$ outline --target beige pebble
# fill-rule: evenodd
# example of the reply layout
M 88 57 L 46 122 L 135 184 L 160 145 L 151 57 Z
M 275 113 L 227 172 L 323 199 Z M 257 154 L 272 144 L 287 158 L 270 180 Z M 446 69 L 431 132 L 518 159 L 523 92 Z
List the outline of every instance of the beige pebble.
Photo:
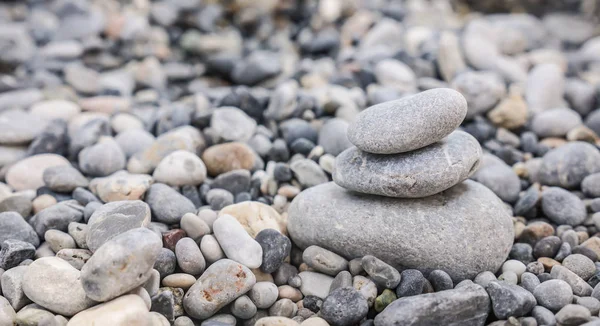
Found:
M 259 319 L 255 324 L 255 326 L 297 326 L 300 324 L 295 321 L 289 318 L 283 317 L 266 317 Z
M 52 206 L 56 204 L 57 200 L 52 196 L 47 194 L 43 194 L 35 198 L 32 203 L 33 207 L 33 213 L 36 214 L 44 209 Z
M 278 287 L 279 297 L 279 299 L 289 299 L 294 302 L 298 302 L 298 301 L 302 300 L 303 296 L 300 290 L 299 290 L 288 285 L 283 285 Z
M 312 317 L 307 319 L 299 325 L 303 326 L 329 326 L 329 322 L 328 324 L 323 318 L 317 317 Z
M 196 278 L 192 275 L 184 273 L 177 273 L 166 276 L 162 281 L 162 285 L 168 287 L 172 287 L 181 288 L 186 290 L 190 287 L 196 282 Z

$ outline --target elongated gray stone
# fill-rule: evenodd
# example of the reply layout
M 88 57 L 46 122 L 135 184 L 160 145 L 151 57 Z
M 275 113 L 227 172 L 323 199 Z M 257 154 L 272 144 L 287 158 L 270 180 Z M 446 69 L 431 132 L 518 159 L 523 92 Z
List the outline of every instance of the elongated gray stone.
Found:
M 132 229 L 147 226 L 150 222 L 151 213 L 148 204 L 139 200 L 133 201 L 120 201 L 107 203 L 94 211 L 88 222 L 89 228 L 86 237 L 86 242 L 90 250 L 94 252 L 103 244 L 118 235 Z
M 490 309 L 490 300 L 487 293 L 481 286 L 474 284 L 468 284 L 459 288 L 439 292 L 408 297 L 396 300 L 386 307 L 380 314 L 375 317 L 374 326 L 402 325 L 411 326 L 433 326 L 437 325 L 456 326 L 471 326 L 484 325 Z
M 316 245 L 335 252 L 349 259 L 373 255 L 400 270 L 411 268 L 418 269 L 426 274 L 435 269 L 445 270 L 456 281 L 474 277 L 482 271 L 496 271 L 507 257 L 512 245 L 514 236 L 511 218 L 500 199 L 484 186 L 471 180 L 466 181 L 436 195 L 418 199 L 400 199 L 352 193 L 332 183 L 317 186 L 306 190 L 295 198 L 288 211 L 289 221 L 288 230 L 294 242 L 301 248 Z
M 88 297 L 97 301 L 107 301 L 131 290 L 143 284 L 151 275 L 153 266 L 162 247 L 162 240 L 153 232 L 146 228 L 137 228 L 118 235 L 107 242 L 95 252 L 81 270 L 81 283 Z
M 83 215 L 83 211 L 84 207 L 74 200 L 67 200 L 69 201 L 64 201 L 49 207 L 41 211 L 32 217 L 29 222 L 40 237 L 43 237 L 46 231 L 50 229 L 55 229 L 66 232 L 68 228 L 69 223 L 82 221 Z
M 233 301 L 247 292 L 253 287 L 256 282 L 256 277 L 248 268 L 232 260 L 226 259 L 222 259 L 211 265 L 188 291 L 184 297 L 183 302 L 185 310 L 191 317 L 199 319 L 206 319 L 214 314 L 224 306 Z
M 362 150 L 370 153 L 385 154 L 401 153 L 424 147 L 440 140 L 449 134 L 458 127 L 467 114 L 467 103 L 465 99 L 459 92 L 446 88 L 439 88 L 430 90 L 408 97 L 375 105 L 361 112 L 348 128 L 348 140 Z
M 478 142 L 473 136 L 461 131 L 455 131 L 447 137 L 436 143 L 426 147 L 406 153 L 391 155 L 370 154 L 353 147 L 343 152 L 337 157 L 333 177 L 334 182 L 347 189 L 363 193 L 379 195 L 390 197 L 411 198 L 425 197 L 441 192 L 466 179 L 476 171 L 479 165 L 481 154 L 481 148 Z
M 230 215 L 223 215 L 214 222 L 213 227 L 214 235 L 218 241 L 223 251 L 227 257 L 250 268 L 257 268 L 261 266 L 263 253 L 262 248 L 259 243 L 254 240 L 245 230 L 241 224 L 235 218 Z

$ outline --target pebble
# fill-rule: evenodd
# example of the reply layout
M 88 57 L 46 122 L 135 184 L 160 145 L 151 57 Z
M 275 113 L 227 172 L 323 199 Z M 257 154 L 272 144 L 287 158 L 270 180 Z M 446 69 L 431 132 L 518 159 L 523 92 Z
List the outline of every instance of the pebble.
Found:
M 569 131 L 582 124 L 581 116 L 576 111 L 566 108 L 556 108 L 541 112 L 535 115 L 531 122 L 531 130 L 536 133 L 539 137 L 564 137 Z
M 600 171 L 600 152 L 593 146 L 587 143 L 581 142 L 571 142 L 552 150 L 545 154 L 539 172 L 539 179 L 543 184 L 551 186 L 559 186 L 566 189 L 570 189 L 579 186 L 583 179 L 589 175 Z
M 285 235 L 287 234 L 286 227 L 287 223 L 286 219 L 270 206 L 260 202 L 249 201 L 230 205 L 222 209 L 219 213 L 219 217 L 226 215 L 229 215 L 235 218 L 242 225 L 245 230 L 254 239 L 259 232 L 265 229 L 274 229 Z
M 178 241 L 175 248 L 175 254 L 177 258 L 177 262 L 180 269 L 184 272 L 193 275 L 201 275 L 204 270 L 206 266 L 206 262 L 199 247 L 193 239 L 186 237 Z
M 23 290 L 23 278 L 25 273 L 29 268 L 29 266 L 17 266 L 4 272 L 0 278 L 2 290 L 2 294 L 9 302 L 12 307 L 15 311 L 19 311 L 23 307 L 28 304 L 31 303 L 31 299 L 26 296 Z
M 340 186 L 353 191 L 390 197 L 419 198 L 439 193 L 465 180 L 477 170 L 481 154 L 481 149 L 476 139 L 464 132 L 456 131 L 443 140 L 421 149 L 410 152 L 393 155 L 379 155 L 366 153 L 354 148 L 348 149 L 337 157 L 333 175 L 333 180 Z M 406 176 L 401 178 L 394 177 L 398 175 Z M 426 166 L 431 170 L 422 170 Z M 369 162 L 368 166 L 363 162 Z M 438 171 L 444 171 L 441 175 Z M 419 171 L 414 170 L 418 167 Z
M 77 247 L 74 239 L 67 233 L 58 230 L 50 229 L 44 233 L 44 238 L 49 245 L 52 250 L 56 253 L 63 249 L 72 249 Z
M 7 184 L 17 191 L 32 189 L 34 190 L 40 187 L 44 186 L 43 174 L 46 168 L 57 166 L 67 166 L 71 164 L 62 156 L 54 154 L 38 154 L 19 161 L 8 169 L 5 177 Z
M 215 314 L 219 309 L 233 301 L 247 292 L 255 285 L 256 281 L 254 275 L 247 267 L 228 259 L 223 259 L 209 266 L 202 275 L 184 296 L 183 303 L 186 311 L 192 318 L 205 319 Z M 215 287 L 220 291 L 214 291 Z
M 11 110 L 0 113 L 0 144 L 7 145 L 25 145 L 29 143 L 42 131 L 46 128 L 47 120 L 40 118 L 40 117 L 24 111 L 18 110 Z
M 364 152 L 379 154 L 393 154 L 406 152 L 421 148 L 436 142 L 448 135 L 461 123 L 466 114 L 467 104 L 463 96 L 451 89 L 434 89 L 406 98 L 377 105 L 361 112 L 356 119 L 348 128 L 348 140 Z M 409 123 L 398 124 L 396 116 L 411 119 Z M 440 102 L 444 105 L 442 110 L 439 106 Z M 419 112 L 418 116 L 415 112 Z
M 241 169 L 239 170 L 235 170 L 221 174 L 215 178 L 211 184 L 211 188 L 215 188 L 222 189 L 226 190 L 234 195 L 237 195 L 243 192 L 248 190 L 250 188 L 251 178 L 250 172 L 246 170 Z
M 298 274 L 302 281 L 301 285 L 300 290 L 305 296 L 312 295 L 316 296 L 322 299 L 326 298 L 329 293 L 329 289 L 334 279 L 333 277 L 324 274 L 308 271 L 304 271 Z
M 397 299 L 389 305 L 379 314 L 374 318 L 375 325 L 385 325 L 399 323 L 407 320 L 411 320 L 415 323 L 426 324 L 440 324 L 449 325 L 454 324 L 458 325 L 467 323 L 484 324 L 491 307 L 489 296 L 481 286 L 474 284 L 468 284 L 451 290 Z
M 211 228 L 200 218 L 196 214 L 192 213 L 187 213 L 182 216 L 180 221 L 180 225 L 187 235 L 195 241 L 200 241 L 203 237 L 211 232 Z
M 239 109 L 234 107 L 222 107 L 214 110 L 210 122 L 210 127 L 213 128 L 217 135 L 226 141 L 234 141 L 245 142 L 249 140 L 254 133 L 257 125 L 256 121 L 247 115 L 246 113 Z
M 125 293 L 141 285 L 148 279 L 162 247 L 162 240 L 151 231 L 145 228 L 137 228 L 122 233 L 114 237 L 99 248 L 83 267 L 81 271 L 81 282 L 87 296 L 95 301 L 107 301 Z
M 152 215 L 157 221 L 167 223 L 178 223 L 183 215 L 187 213 L 192 213 L 196 211 L 194 204 L 188 199 L 170 187 L 164 184 L 157 183 L 152 185 L 148 190 L 145 197 L 145 201 L 151 208 Z
M 367 300 L 369 307 L 372 307 L 377 296 L 378 290 L 377 285 L 367 277 L 359 276 L 355 276 L 353 279 L 353 287 L 361 293 Z
M 365 298 L 355 289 L 346 287 L 337 289 L 327 296 L 323 302 L 320 312 L 322 318 L 332 325 L 347 325 L 354 324 L 362 320 L 367 314 L 369 309 Z
M 549 236 L 542 239 L 536 243 L 533 252 L 534 256 L 538 258 L 541 257 L 554 257 L 558 252 L 562 243 L 559 237 L 555 236 Z
M 518 177 L 511 167 L 495 156 L 490 154 L 483 154 L 479 168 L 472 176 L 472 179 L 484 185 L 494 192 L 499 198 L 508 203 L 513 203 L 517 201 L 521 188 L 520 181 Z
M 290 254 L 292 246 L 290 239 L 283 235 L 278 231 L 274 229 L 264 229 L 256 235 L 255 240 L 262 248 L 262 263 L 260 267 L 261 271 L 268 273 L 272 273 L 276 271 Z
M 225 257 L 225 255 L 220 246 L 216 238 L 212 235 L 207 235 L 202 238 L 200 246 L 201 251 L 206 261 L 210 264 L 215 262 Z
M 466 119 L 471 119 L 476 115 L 486 113 L 496 105 L 506 94 L 506 88 L 500 76 L 494 72 L 488 71 L 467 71 L 458 75 L 452 80 L 451 87 L 462 94 L 466 100 L 468 109 L 466 115 Z
M 401 274 L 395 268 L 381 260 L 371 255 L 365 255 L 361 261 L 361 265 L 364 270 L 373 280 L 377 284 L 384 287 L 389 289 L 393 289 L 397 287 L 401 280 Z M 452 282 L 450 279 L 450 283 Z
M 207 172 L 206 167 L 200 158 L 193 153 L 183 150 L 179 150 L 171 153 L 161 160 L 153 172 L 153 177 L 156 182 L 163 183 L 172 186 L 194 185 L 198 185 L 202 183 L 206 177 Z
M 441 270 L 433 270 L 429 275 L 427 279 L 431 284 L 433 288 L 436 292 L 452 289 L 454 287 L 453 282 L 450 276 L 445 272 Z
M 425 283 L 425 279 L 423 275 L 420 271 L 412 269 L 406 269 L 401 274 L 401 279 L 399 284 L 396 290 L 396 294 L 399 298 L 417 295 L 421 294 Z
M 563 102 L 562 98 L 564 93 L 565 82 L 562 70 L 558 65 L 549 63 L 535 65 L 529 74 L 527 81 L 525 93 L 528 106 L 533 114 L 550 109 L 560 107 Z
M 503 205 L 492 192 L 483 186 L 472 181 L 466 181 L 440 194 L 420 199 L 400 199 L 381 197 L 368 197 L 349 193 L 333 183 L 329 183 L 308 189 L 295 198 L 288 212 L 289 216 L 288 229 L 292 238 L 300 248 L 316 245 L 335 252 L 344 252 L 347 257 L 362 257 L 369 254 L 376 255 L 388 264 L 418 268 L 423 270 L 443 269 L 455 280 L 473 277 L 484 270 L 497 270 L 504 261 L 510 249 L 514 237 L 511 219 L 507 216 Z M 397 230 L 405 230 L 405 227 L 394 227 L 394 223 L 401 225 L 408 223 L 413 226 L 409 232 L 392 234 L 381 231 L 381 225 Z M 453 220 L 453 225 L 444 225 L 443 230 L 433 217 Z M 474 250 L 467 253 L 462 245 L 452 246 L 468 240 Z M 425 241 L 422 234 L 435 234 L 437 241 Z M 457 226 L 469 224 L 469 232 Z M 455 211 L 468 212 L 471 214 L 453 215 Z M 493 235 L 485 236 L 487 230 L 493 230 Z M 443 201 L 445 206 L 430 205 Z M 478 234 L 475 238 L 471 232 L 478 229 Z M 314 232 L 316 229 L 321 230 L 317 238 Z M 487 202 L 485 209 L 479 203 Z M 365 213 L 371 217 L 364 221 Z M 340 226 L 331 228 L 332 223 Z M 362 225 L 359 231 L 355 225 Z M 322 198 L 327 198 L 327 205 Z M 397 217 L 390 220 L 389 216 Z
M 304 250 L 302 257 L 304 262 L 310 267 L 317 271 L 328 275 L 335 276 L 340 272 L 347 269 L 348 265 L 347 260 L 331 251 L 325 249 L 317 246 L 310 246 Z
M 526 271 L 526 266 L 522 262 L 515 260 L 507 260 L 502 266 L 502 272 L 506 272 L 510 271 L 515 273 L 520 280 L 521 275 Z
M 553 313 L 549 310 L 541 306 L 536 306 L 532 311 L 532 315 L 536 320 L 536 322 L 540 325 L 556 325 L 556 321 Z
M 568 283 L 571 287 L 574 295 L 581 296 L 589 296 L 592 292 L 592 287 L 588 284 L 581 278 L 577 275 L 569 270 L 565 267 L 558 265 L 552 267 L 551 274 L 552 278 L 562 280 Z
M 62 231 L 67 231 L 69 223 L 82 221 L 83 215 L 83 207 L 73 200 L 66 200 L 68 201 L 63 201 L 40 212 L 32 217 L 29 222 L 33 227 L 36 233 L 41 237 L 42 237 L 48 229 L 56 229 Z
M 244 229 L 237 219 L 229 215 L 222 215 L 214 223 L 213 228 L 214 234 L 226 256 L 231 259 L 240 263 L 250 268 L 257 268 L 261 266 L 263 253 L 261 245 L 252 238 Z
M 89 185 L 89 189 L 103 201 L 108 202 L 126 200 L 141 200 L 154 181 L 151 176 L 143 174 L 131 174 L 125 171 L 118 171 L 106 177 L 96 178 L 92 179 Z
M 0 301 L 0 323 L 7 325 L 11 325 L 16 323 L 16 313 L 14 309 L 13 309 L 7 299 L 1 296 Z
M 124 326 L 129 325 L 133 322 L 139 322 L 148 325 L 152 325 L 150 319 L 147 308 L 143 300 L 140 296 L 132 294 L 128 294 L 100 304 L 91 308 L 85 310 L 79 313 L 69 320 L 69 325 L 78 326 L 85 326 L 91 323 L 96 324 L 104 324 L 118 326 Z
M 353 145 L 348 139 L 347 132 L 349 125 L 345 120 L 338 118 L 333 118 L 326 122 L 319 131 L 317 144 L 322 147 L 326 153 L 336 156 Z
M 328 182 L 329 180 L 327 176 L 317 163 L 309 159 L 301 159 L 293 162 L 290 166 L 290 168 L 294 174 L 299 183 L 305 187 L 311 187 Z
M 579 325 L 586 322 L 590 320 L 591 316 L 590 311 L 586 308 L 582 306 L 573 304 L 569 304 L 562 308 L 555 316 L 557 322 L 562 325 Z
M 44 170 L 43 177 L 45 185 L 54 191 L 67 193 L 72 191 L 78 187 L 88 187 L 89 182 L 78 170 L 70 166 L 56 166 L 54 167 L 50 167 Z
M 88 298 L 83 286 L 79 281 L 81 278 L 80 271 L 76 269 L 62 259 L 55 257 L 45 257 L 36 260 L 27 267 L 23 276 L 23 290 L 26 296 L 39 305 L 53 312 L 66 316 L 72 316 L 92 306 L 96 303 Z
M 251 289 L 248 293 L 248 297 L 251 299 L 255 306 L 259 309 L 267 309 L 273 305 L 277 299 L 279 294 L 278 289 L 276 285 L 270 282 L 257 282 Z
M 239 169 L 251 170 L 254 165 L 255 159 L 255 155 L 252 149 L 243 143 L 235 142 L 213 145 L 206 149 L 203 153 L 201 157 L 206 166 L 209 175 L 214 176 L 231 171 Z
M 511 316 L 516 317 L 526 316 L 536 305 L 536 299 L 532 293 L 519 286 L 502 282 L 491 282 L 486 288 L 487 292 L 489 293 L 492 304 L 492 308 L 495 316 L 499 319 L 506 319 Z
M 564 189 L 557 187 L 549 187 L 542 192 L 542 199 L 541 204 L 543 212 L 551 220 L 559 224 L 578 225 L 582 223 L 587 216 L 585 205 L 577 196 Z
M 583 279 L 587 280 L 594 275 L 596 271 L 596 267 L 592 260 L 585 256 L 580 254 L 571 254 L 562 261 L 562 265 Z
M 125 154 L 128 159 L 135 155 L 136 153 L 144 151 L 150 147 L 155 142 L 155 137 L 150 133 L 144 130 L 138 129 L 129 129 L 120 132 L 115 136 L 115 140 L 119 145 Z
M 92 252 L 86 249 L 65 248 L 60 250 L 61 251 L 56 252 L 56 256 L 68 262 L 72 266 L 78 270 L 82 268 L 92 255 Z
M 535 288 L 541 283 L 537 276 L 536 275 L 529 272 L 527 272 L 522 274 L 521 277 L 521 286 L 528 291 L 532 293 L 534 293 Z
M 125 154 L 114 139 L 107 137 L 103 137 L 94 145 L 83 149 L 79 154 L 79 164 L 81 171 L 90 176 L 101 177 L 107 176 L 115 172 L 125 168 L 126 162 Z
M 86 241 L 87 246 L 93 253 L 105 243 L 118 235 L 130 230 L 148 226 L 150 222 L 151 215 L 150 208 L 147 204 L 139 200 L 132 201 L 118 201 L 107 203 L 96 209 L 89 219 L 87 224 Z
M 30 243 L 36 247 L 39 246 L 40 242 L 38 236 L 32 227 L 25 220 L 19 213 L 13 212 L 4 212 L 0 214 L 0 242 L 3 242 L 9 239 L 24 241 Z
M 589 310 L 592 315 L 597 315 L 600 310 L 600 301 L 597 299 L 593 297 L 575 297 L 574 299 L 574 303 L 585 307 Z

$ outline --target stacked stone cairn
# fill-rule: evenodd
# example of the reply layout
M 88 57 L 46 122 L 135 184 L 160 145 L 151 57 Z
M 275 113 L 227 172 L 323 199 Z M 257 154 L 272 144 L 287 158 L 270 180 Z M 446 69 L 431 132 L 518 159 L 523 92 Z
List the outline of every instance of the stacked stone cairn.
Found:
M 477 170 L 482 154 L 482 148 L 474 137 L 457 129 L 467 114 L 467 102 L 461 94 L 451 89 L 438 88 L 400 99 L 376 105 L 362 111 L 348 128 L 347 137 L 355 147 L 348 148 L 337 157 L 332 182 L 309 188 L 296 197 L 289 210 L 289 232 L 295 243 L 304 248 L 315 245 L 328 249 L 349 259 L 373 255 L 400 270 L 417 269 L 426 275 L 434 270 L 442 270 L 448 273 L 455 282 L 473 278 L 482 271 L 497 271 L 507 257 L 513 242 L 513 229 L 511 217 L 501 200 L 485 186 L 468 179 Z

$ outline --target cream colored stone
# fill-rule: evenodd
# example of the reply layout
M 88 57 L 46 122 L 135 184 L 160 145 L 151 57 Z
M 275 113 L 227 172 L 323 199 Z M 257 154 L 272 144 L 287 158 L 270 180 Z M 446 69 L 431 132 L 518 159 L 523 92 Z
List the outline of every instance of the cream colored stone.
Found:
M 32 203 L 33 207 L 33 213 L 36 214 L 42 210 L 51 206 L 52 206 L 57 203 L 57 202 L 56 198 L 48 194 L 44 194 L 35 198 Z
M 319 317 L 312 317 L 307 319 L 300 324 L 302 326 L 329 326 L 329 323 L 328 323 L 323 319 Z
M 140 199 L 154 182 L 153 178 L 149 175 L 145 174 L 131 174 L 126 171 L 118 171 L 107 177 L 96 178 L 91 181 L 89 187 L 92 192 L 105 202 L 128 200 L 136 200 Z
M 253 239 L 262 229 L 271 228 L 277 230 L 283 234 L 287 234 L 287 219 L 282 216 L 273 208 L 259 202 L 249 202 L 243 202 L 225 207 L 219 213 L 219 217 L 220 217 L 226 214 L 232 216 L 238 220 Z
M 293 320 L 289 318 L 283 317 L 266 317 L 259 319 L 255 324 L 255 326 L 296 326 L 300 325 L 300 324 Z
M 6 175 L 6 181 L 12 188 L 18 191 L 23 190 L 32 189 L 34 190 L 40 187 L 44 186 L 43 175 L 44 170 L 49 167 L 70 165 L 69 161 L 60 155 L 52 154 L 38 154 L 19 161 L 10 167 Z
M 142 298 L 136 295 L 128 294 L 117 298 L 113 300 L 96 306 L 83 311 L 74 316 L 66 326 L 143 326 L 152 325 L 154 318 L 149 312 Z
M 74 117 L 78 115 L 81 111 L 81 109 L 76 103 L 66 100 L 54 99 L 56 100 L 48 100 L 36 103 L 31 107 L 30 112 L 34 115 L 48 120 L 57 119 L 62 119 L 66 121 L 70 121 Z

